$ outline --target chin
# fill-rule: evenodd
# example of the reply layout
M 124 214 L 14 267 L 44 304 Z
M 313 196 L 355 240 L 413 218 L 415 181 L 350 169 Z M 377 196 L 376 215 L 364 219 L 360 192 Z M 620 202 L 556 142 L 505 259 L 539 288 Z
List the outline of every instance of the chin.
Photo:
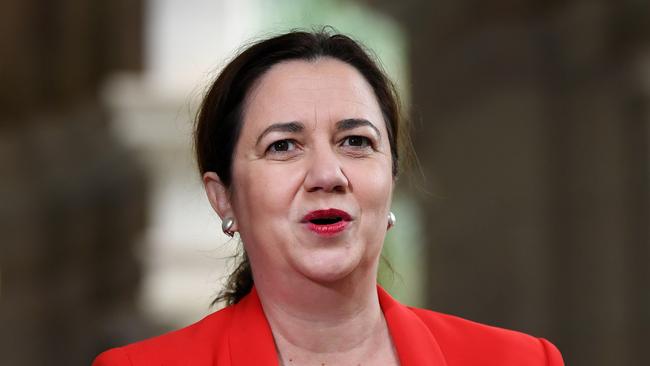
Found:
M 336 251 L 320 251 L 300 260 L 297 264 L 298 270 L 311 280 L 318 283 L 329 284 L 339 282 L 351 277 L 351 274 L 361 269 L 362 260 L 361 256 L 356 254 L 338 250 Z

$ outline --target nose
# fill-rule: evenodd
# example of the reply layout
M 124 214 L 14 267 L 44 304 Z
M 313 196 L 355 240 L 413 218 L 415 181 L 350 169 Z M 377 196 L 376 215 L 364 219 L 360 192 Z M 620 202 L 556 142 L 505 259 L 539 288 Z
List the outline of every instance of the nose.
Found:
M 323 191 L 326 192 L 346 192 L 349 186 L 349 182 L 342 169 L 340 160 L 330 146 L 314 149 L 311 159 L 309 159 L 309 165 L 305 179 L 304 184 L 305 189 L 309 192 Z

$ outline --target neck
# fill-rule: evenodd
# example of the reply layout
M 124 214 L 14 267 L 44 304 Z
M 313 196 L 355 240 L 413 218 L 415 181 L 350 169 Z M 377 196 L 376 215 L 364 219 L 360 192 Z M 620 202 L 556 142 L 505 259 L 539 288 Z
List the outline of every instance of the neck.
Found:
M 376 286 L 376 268 L 372 268 L 372 275 L 364 274 L 352 274 L 347 278 L 337 282 L 324 284 L 315 282 L 306 278 L 275 280 L 270 282 L 256 281 L 256 287 L 266 316 L 274 336 L 281 359 L 285 364 L 316 360 L 322 361 L 327 360 L 327 364 L 359 357 L 369 357 L 365 354 L 380 347 L 392 349 L 389 333 L 379 303 Z

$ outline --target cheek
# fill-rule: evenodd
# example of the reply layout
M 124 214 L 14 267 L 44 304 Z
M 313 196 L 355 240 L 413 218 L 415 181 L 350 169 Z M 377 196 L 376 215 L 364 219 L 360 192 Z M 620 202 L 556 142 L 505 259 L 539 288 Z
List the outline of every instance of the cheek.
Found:
M 387 213 L 390 207 L 392 195 L 393 183 L 392 174 L 384 169 L 378 169 L 371 173 L 366 170 L 365 175 L 360 171 L 354 175 L 354 194 L 361 210 L 360 235 L 365 253 L 366 258 L 374 262 L 380 254 L 382 249 L 386 233 L 387 223 Z
M 254 222 L 256 226 L 264 225 L 276 218 L 285 218 L 294 195 L 299 186 L 299 182 L 294 171 L 282 169 L 280 165 L 271 165 L 260 162 L 253 162 L 240 169 L 235 169 L 234 175 L 237 186 L 235 193 L 234 206 L 235 212 L 243 220 Z
M 381 211 L 387 209 L 390 205 L 393 183 L 390 164 L 383 161 L 370 162 L 361 162 L 351 169 L 348 177 L 354 193 L 362 209 L 371 209 Z

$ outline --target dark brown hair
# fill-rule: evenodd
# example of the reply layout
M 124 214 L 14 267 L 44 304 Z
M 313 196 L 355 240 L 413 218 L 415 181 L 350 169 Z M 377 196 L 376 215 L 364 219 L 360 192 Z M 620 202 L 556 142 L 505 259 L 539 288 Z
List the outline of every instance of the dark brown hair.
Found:
M 384 118 L 392 155 L 392 176 L 397 176 L 399 166 L 400 132 L 401 119 L 399 99 L 393 83 L 388 79 L 380 66 L 360 44 L 347 36 L 331 32 L 328 27 L 315 32 L 293 31 L 257 42 L 247 48 L 226 65 L 209 89 L 198 112 L 195 129 L 195 151 L 200 173 L 215 172 L 226 187 L 232 185 L 231 170 L 233 154 L 242 126 L 242 111 L 246 97 L 255 82 L 274 65 L 288 60 L 302 60 L 311 61 L 326 57 L 337 59 L 355 67 L 363 76 L 373 89 Z M 225 289 L 220 293 L 215 302 L 224 301 L 229 305 L 236 303 L 250 291 L 253 285 L 253 279 L 249 261 L 244 250 L 240 264 L 230 276 Z

